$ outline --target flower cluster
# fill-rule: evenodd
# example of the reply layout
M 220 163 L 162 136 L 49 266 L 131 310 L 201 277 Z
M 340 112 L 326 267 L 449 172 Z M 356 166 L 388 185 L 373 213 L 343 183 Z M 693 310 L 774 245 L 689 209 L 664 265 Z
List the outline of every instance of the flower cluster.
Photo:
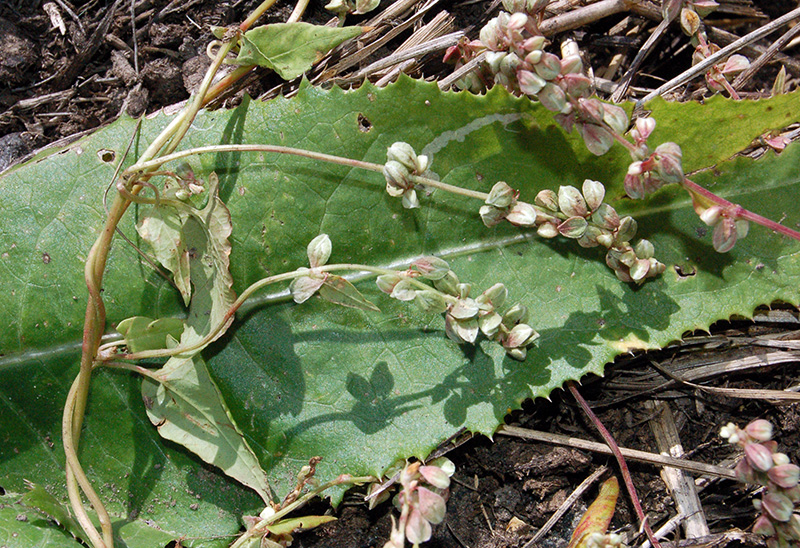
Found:
M 795 513 L 794 505 L 800 501 L 800 467 L 791 463 L 787 455 L 777 451 L 777 442 L 772 440 L 773 426 L 767 420 L 760 419 L 752 422 L 742 429 L 731 422 L 720 430 L 720 436 L 743 448 L 745 456 L 736 467 L 735 471 L 739 481 L 758 484 L 766 486 L 766 493 L 761 500 L 754 500 L 754 505 L 762 512 L 752 528 L 755 533 L 767 537 L 767 548 L 787 548 L 797 545 L 800 540 L 800 513 Z
M 304 302 L 316 293 L 328 278 L 328 274 L 318 270 L 318 267 L 325 265 L 330 257 L 332 249 L 332 244 L 328 234 L 321 234 L 313 239 L 307 246 L 307 255 L 309 259 L 310 268 L 303 267 L 297 270 L 304 275 L 293 280 L 289 287 L 294 301 L 299 304 Z
M 635 122 L 630 134 L 634 142 L 635 147 L 630 154 L 634 160 L 630 165 L 624 181 L 625 190 L 628 196 L 634 199 L 640 199 L 657 190 L 666 184 L 675 183 L 681 183 L 684 179 L 682 164 L 682 151 L 676 143 L 668 142 L 658 146 L 652 152 L 646 142 L 657 124 L 653 118 L 639 118 Z
M 717 91 L 721 91 L 725 90 L 732 98 L 739 99 L 738 94 L 730 84 L 728 79 L 749 68 L 750 64 L 749 60 L 742 55 L 736 54 L 730 56 L 723 62 L 718 63 L 712 66 L 705 74 L 705 80 L 710 89 Z M 721 49 L 718 45 L 702 39 L 702 34 L 698 34 L 701 38 L 700 43 L 697 45 L 692 57 L 693 64 L 697 64 Z
M 397 480 L 402 488 L 393 501 L 400 512 L 400 518 L 396 521 L 392 515 L 392 528 L 389 539 L 383 548 L 404 548 L 406 539 L 416 546 L 429 540 L 432 535 L 432 525 L 439 524 L 444 520 L 450 479 L 456 468 L 449 459 L 439 458 L 426 465 L 420 462 L 406 463 L 400 472 Z M 378 484 L 377 489 L 383 489 Z
M 407 209 L 420 207 L 415 188 L 417 184 L 412 180 L 412 176 L 425 176 L 429 166 L 429 158 L 424 155 L 417 155 L 411 146 L 404 142 L 396 142 L 387 149 L 387 161 L 384 166 L 383 173 L 386 180 L 386 192 L 393 197 L 402 197 L 402 204 Z
M 527 324 L 528 312 L 526 306 L 515 304 L 503 314 L 498 313 L 509 295 L 506 287 L 500 283 L 494 285 L 475 298 L 470 298 L 471 284 L 461 282 L 445 261 L 436 257 L 422 257 L 414 262 L 406 272 L 399 272 L 379 276 L 376 282 L 381 291 L 400 301 L 414 301 L 425 313 L 443 313 L 445 318 L 445 331 L 448 337 L 458 343 L 475 343 L 481 331 L 488 339 L 498 342 L 512 358 L 522 360 L 526 358 L 527 347 L 540 335 Z M 420 277 L 431 282 L 434 287 L 418 282 Z
M 517 226 L 533 226 L 536 220 L 537 212 L 531 205 L 517 200 L 518 192 L 510 187 L 507 183 L 500 181 L 494 185 L 479 212 L 482 220 L 487 227 L 492 227 L 505 220 Z
M 603 201 L 605 197 L 605 188 L 601 183 L 586 179 L 581 191 L 571 186 L 560 186 L 558 194 L 551 190 L 544 190 L 538 193 L 534 203 L 545 211 L 536 217 L 537 231 L 542 237 L 551 238 L 559 235 L 575 240 L 583 247 L 595 247 L 599 245 L 607 248 L 606 263 L 621 281 L 641 283 L 647 278 L 654 277 L 664 272 L 666 267 L 653 257 L 654 247 L 648 240 L 642 240 L 633 247 L 630 242 L 637 232 L 637 223 L 632 217 L 626 216 L 621 218 L 614 208 Z
M 746 236 L 749 230 L 749 224 L 747 220 L 738 218 L 742 208 L 735 205 L 726 208 L 718 205 L 704 206 L 698 198 L 693 196 L 695 210 L 706 225 L 714 228 L 712 238 L 713 246 L 717 252 L 724 253 L 731 250 L 734 246 L 737 240 Z

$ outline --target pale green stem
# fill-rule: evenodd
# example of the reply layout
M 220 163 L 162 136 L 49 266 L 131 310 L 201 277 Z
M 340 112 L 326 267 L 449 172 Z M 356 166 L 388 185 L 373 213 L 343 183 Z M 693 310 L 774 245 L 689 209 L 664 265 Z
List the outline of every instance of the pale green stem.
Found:
M 239 29 L 243 32 L 245 32 L 250 29 L 250 28 L 257 19 L 271 7 L 275 4 L 277 0 L 264 0 L 258 7 L 254 9 L 248 17 L 239 25 Z
M 161 165 L 168 162 L 206 153 L 233 152 L 262 152 L 294 155 L 316 160 L 377 172 L 383 172 L 384 164 L 378 164 L 301 149 L 274 145 L 248 144 L 229 144 L 227 145 L 212 145 L 185 150 L 162 156 L 155 160 L 140 162 L 129 168 L 128 172 L 144 171 Z M 486 193 L 466 189 L 424 177 L 412 175 L 410 179 L 414 182 L 429 187 L 440 189 L 451 193 L 484 201 L 490 196 Z
M 299 21 L 309 4 L 309 0 L 298 0 L 298 1 L 295 7 L 287 20 L 287 23 L 291 23 Z
M 275 524 L 281 519 L 287 515 L 303 506 L 309 501 L 330 488 L 341 485 L 356 485 L 376 481 L 375 477 L 370 476 L 352 477 L 348 475 L 342 475 L 333 480 L 321 485 L 280 510 L 268 518 L 263 520 L 258 523 L 251 529 L 247 531 L 232 544 L 230 548 L 240 548 L 248 544 L 249 540 L 255 537 L 268 533 L 269 526 Z
M 237 311 L 256 291 L 273 284 L 291 280 L 308 275 L 309 271 L 295 271 L 284 273 L 260 280 L 247 287 L 232 305 L 217 325 L 212 327 L 211 331 L 198 342 L 185 346 L 180 346 L 169 349 L 148 350 L 117 356 L 127 360 L 137 360 L 155 358 L 163 358 L 198 351 L 212 342 L 222 334 Z M 343 263 L 319 266 L 310 270 L 314 272 L 350 271 L 369 272 L 379 275 L 392 274 L 397 274 L 397 270 L 390 270 L 368 265 Z M 422 289 L 434 289 L 429 286 L 409 276 L 410 283 Z M 452 301 L 454 297 L 442 294 L 445 299 Z
M 194 120 L 197 114 L 202 108 L 205 96 L 213 82 L 214 77 L 228 54 L 236 44 L 236 41 L 232 40 L 222 44 L 218 50 L 211 65 L 207 71 L 195 96 L 186 110 L 181 123 L 176 129 L 174 134 L 165 149 L 164 155 L 170 154 L 175 151 Z
M 110 519 L 99 497 L 94 490 L 85 474 L 77 461 L 77 457 L 71 458 L 77 454 L 77 449 L 73 443 L 74 437 L 74 409 L 80 385 L 80 376 L 74 380 L 67 397 L 63 414 L 62 427 L 62 434 L 64 449 L 67 456 L 66 468 L 67 490 L 71 505 L 78 521 L 94 548 L 113 548 L 113 537 L 108 537 L 105 524 L 107 523 L 110 529 Z M 96 511 L 104 529 L 102 537 L 98 532 L 85 509 L 81 495 L 81 489 L 85 494 Z

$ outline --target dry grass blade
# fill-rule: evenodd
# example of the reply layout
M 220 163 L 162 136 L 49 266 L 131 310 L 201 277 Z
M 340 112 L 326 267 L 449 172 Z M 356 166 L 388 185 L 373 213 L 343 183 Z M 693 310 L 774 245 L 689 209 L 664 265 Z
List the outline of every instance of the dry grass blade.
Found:
M 733 470 L 699 462 L 676 458 L 632 449 L 620 448 L 622 455 L 627 459 L 662 466 L 669 466 L 699 474 L 705 474 L 728 479 L 736 479 Z M 563 446 L 610 455 L 612 454 L 611 450 L 604 444 L 563 435 L 532 430 L 511 426 L 503 426 L 496 430 L 498 434 Z

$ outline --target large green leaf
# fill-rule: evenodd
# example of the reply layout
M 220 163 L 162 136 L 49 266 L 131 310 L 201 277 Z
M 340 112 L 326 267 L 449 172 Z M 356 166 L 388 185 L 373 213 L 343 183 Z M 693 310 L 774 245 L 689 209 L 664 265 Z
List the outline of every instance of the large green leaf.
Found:
M 524 397 L 546 394 L 566 381 L 601 369 L 615 355 L 635 348 L 656 347 L 734 313 L 748 316 L 756 305 L 778 299 L 798 303 L 799 245 L 757 228 L 728 255 L 715 255 L 706 229 L 681 193 L 667 188 L 642 204 L 625 199 L 620 185 L 630 159 L 618 146 L 600 159 L 588 153 L 577 135 L 564 135 L 545 110 L 497 89 L 483 97 L 439 92 L 435 85 L 404 80 L 382 91 L 366 86 L 353 92 L 304 88 L 297 98 L 245 104 L 232 111 L 200 115 L 184 147 L 226 142 L 258 142 L 300 147 L 381 163 L 387 146 L 400 139 L 433 156 L 432 170 L 445 182 L 486 191 L 498 180 L 506 180 L 529 201 L 539 189 L 581 183 L 586 176 L 608 184 L 608 200 L 621 212 L 636 215 L 641 234 L 655 243 L 657 257 L 669 267 L 664 275 L 637 288 L 620 283 L 602 262 L 602 253 L 564 241 L 543 241 L 524 231 L 502 226 L 487 230 L 477 217 L 479 203 L 435 192 L 421 196 L 422 208 L 410 212 L 385 194 L 381 175 L 289 157 L 239 153 L 212 154 L 189 162 L 199 178 L 214 171 L 220 176 L 220 194 L 233 216 L 231 269 L 237 292 L 262 277 L 307 265 L 306 244 L 322 231 L 332 236 L 334 261 L 403 266 L 421 254 L 439 254 L 477 293 L 502 280 L 510 290 L 509 301 L 526 303 L 541 337 L 523 364 L 509 359 L 495 343 L 462 348 L 445 338 L 442 320 L 385 298 L 370 282 L 357 282 L 358 290 L 383 310 L 379 313 L 339 307 L 315 298 L 296 306 L 282 287 L 266 291 L 205 354 L 220 391 L 279 494 L 287 492 L 299 467 L 314 455 L 324 456 L 317 473 L 325 480 L 341 472 L 378 473 L 398 457 L 426 454 L 433 445 L 462 426 L 489 434 Z M 76 368 L 85 299 L 82 262 L 102 223 L 102 191 L 114 170 L 95 156 L 101 147 L 123 152 L 135 125 L 125 119 L 64 152 L 21 168 L 0 180 L 0 276 L 9 281 L 0 292 L 0 306 L 12 323 L 0 336 L 3 420 L 0 429 L 0 475 L 3 487 L 21 492 L 23 478 L 34 479 L 63 497 L 59 428 L 60 408 Z M 91 478 L 115 515 L 128 521 L 150 520 L 162 529 L 195 537 L 236 533 L 241 512 L 258 513 L 259 498 L 158 437 L 148 423 L 134 377 L 102 370 L 93 384 L 81 453 Z M 800 200 L 799 147 L 789 147 L 781 157 L 727 162 L 696 178 L 717 192 L 759 212 L 795 225 L 798 214 L 786 207 Z M 182 314 L 181 299 L 129 246 L 118 240 L 111 253 L 104 294 L 111 323 L 133 315 L 152 317 Z M 714 112 L 730 112 L 698 139 L 713 141 L 720 133 L 730 137 L 726 151 L 743 149 L 763 129 L 797 121 L 794 96 L 761 103 L 748 115 L 759 121 L 739 133 L 735 114 L 744 102 L 714 101 Z M 145 122 L 131 153 L 138 154 L 168 120 L 161 118 Z M 723 162 L 727 153 L 697 155 L 693 169 Z M 680 121 L 682 105 L 662 105 L 658 115 Z M 138 212 L 132 211 L 121 226 L 131 236 Z M 680 126 L 660 123 L 660 130 L 678 135 Z M 693 145 L 679 140 L 689 155 Z

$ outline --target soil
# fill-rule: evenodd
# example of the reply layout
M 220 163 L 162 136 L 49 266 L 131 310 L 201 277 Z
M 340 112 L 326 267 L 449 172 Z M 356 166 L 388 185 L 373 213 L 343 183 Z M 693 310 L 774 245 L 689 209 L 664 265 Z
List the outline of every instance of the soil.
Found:
M 224 26 L 240 22 L 259 2 L 255 0 L 139 0 L 135 2 L 118 0 L 5 0 L 0 3 L 0 171 L 43 146 L 78 136 L 112 121 L 125 112 L 133 116 L 151 113 L 186 100 L 208 64 L 205 54 L 209 25 Z M 735 362 L 743 356 L 763 356 L 769 348 L 752 344 L 764 338 L 796 339 L 800 322 L 796 310 L 776 305 L 772 311 L 764 310 L 756 322 L 722 322 L 708 334 L 698 334 L 660 352 L 626 357 L 609 367 L 604 379 L 584 379 L 580 390 L 622 447 L 658 453 L 649 424 L 655 416 L 647 401 L 665 401 L 674 418 L 682 444 L 692 460 L 718 464 L 735 457 L 735 451 L 718 437 L 719 426 L 732 421 L 742 426 L 755 417 L 767 418 L 776 425 L 782 450 L 800 463 L 800 417 L 797 404 L 782 405 L 762 399 L 743 399 L 699 389 L 673 380 L 651 365 L 661 363 L 685 377 L 698 363 Z M 429 548 L 520 547 L 526 544 L 583 480 L 603 465 L 616 472 L 612 457 L 548 443 L 532 442 L 497 434 L 494 440 L 473 437 L 443 448 L 456 465 L 445 522 L 435 528 Z M 666 538 L 683 546 L 758 546 L 758 538 L 745 533 L 757 515 L 751 501 L 753 489 L 733 482 L 708 478 L 701 481 L 700 501 L 712 536 L 685 540 L 680 529 Z M 611 80 L 617 80 L 655 25 L 639 15 L 624 12 L 568 32 L 588 51 L 589 63 Z M 337 548 L 381 547 L 387 540 L 392 509 L 388 502 L 369 512 L 360 493 L 351 493 L 337 511 L 338 521 L 296 536 L 294 546 Z M 529 402 L 507 418 L 507 424 L 589 440 L 601 439 L 567 392 L 552 394 L 552 400 Z M 780 390 L 797 385 L 797 351 L 789 347 L 790 359 L 768 367 L 766 361 L 736 373 L 692 380 L 713 387 Z M 689 67 L 692 61 L 686 37 L 673 27 L 640 69 L 634 86 L 652 87 Z M 711 20 L 716 28 L 740 36 L 797 6 L 793 1 L 720 1 L 724 7 Z M 656 466 L 629 462 L 635 484 L 654 530 L 675 515 L 675 503 Z M 491 2 L 443 0 L 422 19 L 426 22 L 445 11 L 454 16 L 452 28 L 466 30 L 471 38 L 497 6 Z M 560 548 L 566 545 L 577 520 L 597 492 L 598 481 L 535 546 Z M 629 498 L 621 496 L 611 528 L 626 535 L 630 544 L 642 542 Z M 264 70 L 247 79 L 244 89 L 254 97 L 292 90 Z M 318 83 L 345 76 L 386 55 L 410 35 L 408 30 L 350 69 L 333 74 L 315 71 Z M 768 63 L 742 91 L 743 97 L 768 95 L 780 65 Z M 437 52 L 417 65 L 412 76 L 440 79 L 452 71 Z M 319 0 L 310 5 L 304 20 L 322 24 L 332 19 Z M 281 0 L 264 19 L 274 22 L 286 20 L 294 5 Z M 795 88 L 800 58 L 786 50 L 789 87 Z M 679 89 L 681 99 L 710 95 L 700 81 Z M 623 64 L 615 71 L 606 70 L 618 54 Z M 586 2 L 555 1 L 568 10 Z M 242 90 L 220 103 L 234 104 Z M 642 22 L 646 32 L 631 31 Z M 338 60 L 354 53 L 345 49 Z M 317 511 L 331 511 L 320 502 Z

